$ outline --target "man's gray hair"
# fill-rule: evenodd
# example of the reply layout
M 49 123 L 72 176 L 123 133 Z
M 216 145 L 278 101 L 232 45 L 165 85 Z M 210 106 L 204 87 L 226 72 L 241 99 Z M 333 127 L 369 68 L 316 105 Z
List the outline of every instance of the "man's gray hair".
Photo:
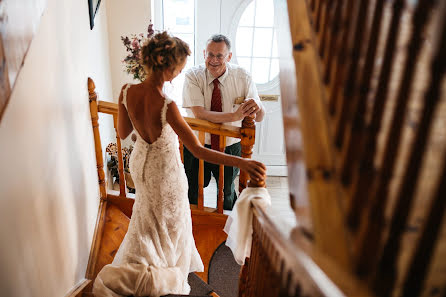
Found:
M 208 39 L 207 44 L 209 44 L 211 42 L 217 42 L 215 43 L 223 42 L 225 43 L 228 49 L 229 52 L 231 48 L 231 43 L 229 39 L 224 35 L 220 34 L 214 34 Z

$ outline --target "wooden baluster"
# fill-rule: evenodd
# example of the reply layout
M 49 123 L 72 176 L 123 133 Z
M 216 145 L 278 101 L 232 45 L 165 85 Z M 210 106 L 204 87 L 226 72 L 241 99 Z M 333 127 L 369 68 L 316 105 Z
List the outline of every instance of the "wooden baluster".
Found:
M 421 172 L 421 167 L 429 134 L 433 121 L 436 107 L 441 99 L 442 80 L 446 70 L 446 61 L 443 56 L 446 49 L 446 26 L 444 22 L 446 15 L 446 6 L 444 5 L 439 21 L 442 26 L 439 30 L 436 43 L 437 47 L 434 52 L 431 66 L 431 80 L 428 90 L 425 95 L 421 118 L 412 147 L 402 183 L 398 192 L 394 214 L 391 220 L 389 236 L 384 246 L 383 252 L 379 262 L 374 287 L 379 296 L 390 296 L 395 285 L 396 275 L 396 262 L 404 230 L 414 199 L 417 182 Z M 409 48 L 408 58 L 403 73 L 404 74 L 398 96 L 396 110 L 401 111 L 400 107 L 405 107 L 410 88 L 406 87 L 412 85 L 412 79 L 415 72 L 415 63 L 422 44 L 424 27 L 427 22 L 435 1 L 419 1 L 414 16 L 413 36 Z M 387 144 L 384 160 L 396 160 L 396 149 L 388 146 L 399 145 L 400 136 L 396 141 L 392 137 L 394 128 L 398 129 L 402 124 L 404 118 L 397 113 L 396 118 L 393 119 L 390 135 Z M 388 153 L 390 157 L 386 158 Z M 388 192 L 386 185 L 386 193 Z
M 381 128 L 381 121 L 383 117 L 384 106 L 388 95 L 388 89 L 393 62 L 396 54 L 395 47 L 400 26 L 400 21 L 404 6 L 404 0 L 396 0 L 393 4 L 393 14 L 387 37 L 383 65 L 380 73 L 378 89 L 375 95 L 372 114 L 372 118 L 369 131 L 366 142 L 366 158 L 365 162 L 372 164 L 375 156 L 378 133 Z M 374 196 L 380 199 L 371 200 L 372 204 L 367 215 L 370 218 L 362 221 L 366 222 L 360 226 L 360 231 L 357 246 L 357 253 L 356 257 L 357 261 L 356 268 L 358 274 L 362 276 L 368 275 L 371 268 L 376 261 L 378 248 L 380 241 L 381 231 L 383 222 L 384 208 L 388 197 L 382 197 Z M 355 197 L 352 199 L 363 199 L 368 200 L 367 195 L 371 195 L 371 187 L 373 184 L 370 180 L 364 181 L 359 184 L 365 188 L 359 189 L 358 187 L 357 193 L 362 196 Z
M 342 95 L 339 99 L 339 107 L 336 108 L 341 111 L 340 112 L 337 118 L 335 132 L 335 145 L 340 148 L 343 147 L 347 122 L 351 121 L 353 101 L 353 95 L 356 89 L 357 75 L 359 71 L 359 63 L 364 42 L 364 38 L 363 34 L 365 30 L 365 26 L 367 18 L 367 11 L 369 0 L 360 0 L 357 8 L 356 17 L 356 21 L 354 26 L 355 30 L 351 54 L 348 65 L 349 65 L 348 69 L 346 72 L 347 76 Z
M 120 196 L 122 197 L 126 197 L 126 193 L 125 189 L 126 185 L 124 171 L 123 161 L 122 152 L 121 139 L 120 139 L 117 127 L 118 126 L 117 121 L 117 114 L 113 114 L 113 118 L 114 128 L 116 133 L 118 156 L 118 168 L 119 176 Z
M 202 211 L 204 208 L 203 187 L 204 189 L 204 161 L 201 159 L 199 159 L 199 164 L 198 183 L 198 204 L 197 208 Z M 199 131 L 199 135 L 198 137 L 201 144 L 204 145 L 205 141 L 205 132 L 201 131 Z
M 316 0 L 310 0 L 310 7 L 312 12 L 316 11 L 315 10 L 315 8 Z
M 240 131 L 242 136 L 241 137 L 241 157 L 246 158 L 251 158 L 252 152 L 253 147 L 255 142 L 255 126 L 254 117 L 245 117 L 242 123 L 242 127 Z M 246 186 L 247 186 L 247 182 L 249 177 L 247 172 L 240 170 L 239 181 L 239 192 L 241 193 Z
M 250 258 L 246 258 L 245 261 L 244 265 L 242 266 L 239 279 L 240 279 L 239 284 L 239 295 L 237 296 L 253 296 L 246 293 L 250 290 L 248 290 L 248 275 L 250 275 L 249 270 L 249 263 L 253 263 L 254 268 L 255 266 L 259 264 L 255 258 L 251 258 L 251 260 L 248 259 Z M 266 185 L 265 180 L 253 180 L 249 179 L 248 187 L 266 187 Z M 254 233 L 257 235 L 258 234 L 254 232 L 253 233 L 252 247 L 251 254 L 256 253 L 253 251 L 258 249 L 257 242 L 254 238 Z M 255 220 L 253 220 L 253 224 L 255 224 Z M 249 117 L 245 118 L 246 119 Z
M 314 17 L 315 21 L 315 29 L 316 35 L 319 35 L 321 26 L 321 18 L 323 7 L 325 3 L 325 0 L 318 0 L 316 5 L 316 9 Z
M 218 194 L 217 203 L 217 212 L 219 213 L 223 213 L 224 195 L 224 165 L 220 163 L 219 168 Z M 223 152 L 225 151 L 226 143 L 226 137 L 222 135 L 220 135 L 220 139 L 219 143 L 220 145 L 219 149 L 222 153 Z
M 184 146 L 182 141 L 181 140 L 180 138 L 179 141 L 179 147 L 181 159 L 181 160 L 184 165 Z
M 102 149 L 100 136 L 99 129 L 98 117 L 97 94 L 95 91 L 95 85 L 92 79 L 88 77 L 88 87 L 90 108 L 93 130 L 95 146 L 95 151 L 97 163 L 98 178 L 100 191 L 100 198 L 105 200 L 107 196 L 106 190 L 105 179 L 105 174 L 104 169 Z
M 247 259 L 246 257 L 244 265 L 241 268 L 239 279 L 239 292 L 238 296 L 240 297 L 247 296 L 247 285 L 248 277 L 249 265 L 250 261 L 248 257 Z M 254 243 L 253 241 L 252 250 L 254 247 Z
M 331 114 L 335 114 L 337 112 L 336 108 L 338 104 L 338 97 L 341 95 L 342 87 L 343 89 L 345 66 L 346 68 L 348 46 L 350 34 L 350 30 L 353 30 L 353 26 L 351 26 L 353 12 L 356 2 L 355 0 L 348 0 L 345 2 L 345 7 L 343 7 L 342 21 L 343 25 L 342 31 L 342 35 L 336 51 L 337 59 L 332 71 L 335 78 L 332 82 L 330 86 L 329 110 Z
M 328 10 L 328 4 L 326 0 L 322 1 L 321 6 L 320 15 L 319 15 L 317 20 L 316 20 L 318 28 L 317 27 L 316 42 L 318 48 L 318 52 L 319 56 L 322 56 L 321 46 L 323 42 L 324 32 L 326 23 L 325 23 Z
M 427 277 L 428 269 L 435 251 L 435 245 L 439 240 L 440 234 L 440 230 L 446 209 L 446 200 L 444 196 L 446 192 L 446 165 L 446 154 L 443 158 L 443 167 L 440 179 L 438 181 L 437 190 L 431 205 L 431 207 L 427 216 L 427 221 L 423 229 L 421 237 L 418 241 L 416 249 L 411 261 L 405 281 L 404 280 L 403 292 L 402 296 L 409 297 L 421 296 L 421 291 Z
M 328 51 L 326 55 L 324 55 L 325 59 L 323 64 L 324 66 L 324 83 L 328 85 L 330 83 L 331 79 L 332 68 L 336 49 L 336 45 L 339 40 L 338 36 L 340 31 L 340 26 L 342 14 L 341 15 L 342 9 L 342 0 L 334 1 L 335 8 L 334 15 L 331 22 L 331 34 L 328 34 L 328 39 L 327 43 L 329 47 L 328 46 Z
M 96 271 L 96 265 L 101 244 L 102 234 L 105 221 L 105 217 L 107 205 L 107 196 L 105 180 L 105 173 L 103 167 L 103 159 L 102 148 L 99 130 L 98 115 L 97 94 L 95 91 L 95 85 L 92 79 L 88 77 L 88 86 L 90 110 L 92 123 L 95 146 L 95 152 L 97 164 L 98 178 L 100 193 L 100 198 L 99 211 L 97 219 L 92 243 L 86 272 L 86 279 L 94 279 Z
M 326 47 L 328 42 L 329 30 L 331 24 L 331 20 L 333 15 L 333 8 L 336 3 L 336 1 L 332 0 L 325 4 L 324 15 L 324 20 L 322 26 L 322 31 L 320 35 L 319 50 L 320 55 L 323 59 L 326 55 L 326 51 L 327 51 Z M 323 65 L 324 67 L 325 69 L 325 65 Z
M 367 51 L 365 61 L 364 68 L 361 74 L 359 86 L 356 90 L 354 99 L 357 103 L 355 108 L 353 108 L 353 121 L 350 127 L 350 140 L 349 140 L 342 166 L 341 180 L 346 184 L 350 183 L 353 173 L 354 166 L 357 166 L 360 156 L 363 152 L 364 148 L 365 123 L 367 96 L 371 87 L 371 79 L 374 68 L 378 41 L 381 31 L 381 23 L 384 4 L 385 0 L 379 0 L 372 2 L 376 5 L 373 9 L 373 17 Z M 359 204 L 364 201 L 361 199 L 350 199 L 349 204 L 349 217 L 348 221 L 350 225 L 357 226 L 357 221 L 361 214 Z M 374 169 L 360 166 L 359 171 L 359 175 L 368 174 L 364 171 Z M 357 198 L 360 195 L 352 195 Z
M 378 134 L 381 128 L 381 122 L 387 95 L 388 84 L 390 80 L 392 61 L 394 57 L 394 51 L 397 39 L 398 28 L 402 12 L 403 1 L 394 2 L 394 11 L 386 42 L 383 66 L 380 71 L 380 75 L 377 92 L 374 97 L 374 101 L 371 121 L 364 142 L 364 150 L 360 166 L 361 173 L 358 180 L 355 182 L 353 194 L 349 208 L 347 220 L 350 226 L 355 230 L 359 224 L 359 218 L 362 217 L 361 211 L 369 200 L 370 191 L 370 187 L 374 184 L 375 176 L 374 160 L 377 147 L 377 140 Z M 382 21 L 380 27 L 382 27 Z

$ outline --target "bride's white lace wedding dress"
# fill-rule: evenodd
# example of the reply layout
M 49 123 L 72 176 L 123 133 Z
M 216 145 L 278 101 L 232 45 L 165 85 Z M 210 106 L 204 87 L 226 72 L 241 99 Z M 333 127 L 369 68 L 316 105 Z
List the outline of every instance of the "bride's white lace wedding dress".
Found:
M 127 233 L 114 259 L 113 263 L 104 267 L 98 275 L 95 282 L 93 293 L 97 296 L 159 296 L 167 294 L 189 294 L 190 288 L 186 280 L 190 271 L 203 271 L 203 265 L 193 239 L 190 208 L 187 194 L 188 190 L 188 185 L 180 155 L 177 135 L 166 121 L 166 113 L 171 100 L 166 98 L 161 114 L 162 132 L 158 139 L 150 144 L 143 139 L 136 130 L 137 138 L 130 158 L 130 171 L 136 187 L 136 196 L 132 216 Z M 130 85 L 127 85 L 123 92 L 123 104 L 127 109 L 127 91 Z

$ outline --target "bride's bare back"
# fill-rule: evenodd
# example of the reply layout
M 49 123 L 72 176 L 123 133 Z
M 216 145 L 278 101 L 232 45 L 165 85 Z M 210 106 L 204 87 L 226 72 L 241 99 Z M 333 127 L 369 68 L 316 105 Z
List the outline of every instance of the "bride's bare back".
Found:
M 150 144 L 156 141 L 161 134 L 162 130 L 161 113 L 164 103 L 165 98 L 164 98 L 162 93 L 156 87 L 146 83 L 139 84 L 130 86 L 127 91 L 127 103 L 128 109 L 126 110 L 129 118 L 133 124 L 133 127 L 146 142 Z

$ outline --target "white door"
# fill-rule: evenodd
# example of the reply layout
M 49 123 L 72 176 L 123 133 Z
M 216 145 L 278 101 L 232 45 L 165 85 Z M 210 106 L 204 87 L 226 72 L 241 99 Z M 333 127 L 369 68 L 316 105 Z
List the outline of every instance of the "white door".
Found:
M 215 33 L 220 33 L 229 37 L 232 43 L 233 58 L 230 62 L 240 64 L 253 74 L 253 78 L 257 85 L 260 96 L 265 95 L 277 95 L 276 101 L 262 101 L 267 111 L 264 120 L 256 125 L 256 142 L 253 153 L 253 158 L 266 164 L 268 168 L 268 175 L 287 175 L 284 141 L 282 114 L 280 100 L 280 90 L 278 76 L 278 63 L 277 44 L 275 40 L 273 25 L 273 0 L 196 0 L 195 5 L 196 9 L 195 18 L 195 63 L 199 64 L 204 62 L 203 52 L 208 38 Z

